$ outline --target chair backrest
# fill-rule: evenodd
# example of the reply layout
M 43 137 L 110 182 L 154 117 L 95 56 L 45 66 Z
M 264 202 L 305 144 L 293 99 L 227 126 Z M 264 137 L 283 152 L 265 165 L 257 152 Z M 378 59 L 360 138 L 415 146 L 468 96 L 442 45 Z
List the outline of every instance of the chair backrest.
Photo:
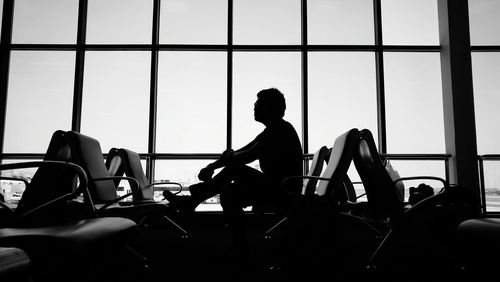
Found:
M 144 172 L 141 162 L 139 154 L 136 152 L 128 149 L 120 148 L 118 152 L 122 160 L 122 165 L 126 176 L 136 179 L 139 185 L 139 193 L 134 193 L 133 198 L 134 201 L 154 201 L 154 189 L 147 178 Z
M 89 178 L 88 187 L 91 199 L 94 204 L 98 204 L 111 202 L 118 198 L 117 190 L 113 180 L 95 181 L 95 179 L 109 177 L 111 176 L 105 164 L 102 150 L 99 141 L 86 135 L 72 131 L 69 131 L 65 134 L 71 149 L 72 161 L 83 168 Z
M 325 146 L 320 147 L 314 154 L 308 171 L 307 176 L 318 176 L 321 174 L 326 158 L 329 153 L 329 149 Z M 315 188 L 317 183 L 317 179 L 305 178 L 303 182 L 302 193 L 303 195 L 311 193 Z
M 353 157 L 354 163 L 365 189 L 370 216 L 377 219 L 390 219 L 398 216 L 402 214 L 404 208 L 404 204 L 400 199 L 396 188 L 379 155 L 371 132 L 367 129 L 361 130 L 361 136 L 357 146 Z
M 75 171 L 63 166 L 40 166 L 32 177 L 23 194 L 16 209 L 16 213 L 20 214 L 39 206 L 63 195 L 73 192 L 76 187 L 75 179 L 76 175 Z M 71 157 L 69 146 L 65 139 L 65 132 L 61 130 L 56 130 L 52 136 L 48 148 L 44 157 L 44 161 L 62 161 L 66 162 L 70 161 Z
M 107 167 L 108 171 L 111 176 L 120 176 L 120 177 L 124 175 L 124 170 L 122 157 L 119 154 L 119 149 L 117 148 L 111 148 L 108 153 L 106 158 L 105 165 Z M 114 179 L 115 186 L 119 186 L 121 179 Z
M 319 180 L 316 189 L 316 194 L 320 196 L 329 195 L 333 192 L 345 193 L 345 189 L 342 188 L 344 178 L 348 170 L 351 163 L 355 146 L 359 138 L 359 131 L 357 128 L 353 128 L 336 138 L 331 150 L 330 156 L 327 162 L 327 166 L 321 175 L 321 178 L 329 179 L 329 181 L 323 180 Z

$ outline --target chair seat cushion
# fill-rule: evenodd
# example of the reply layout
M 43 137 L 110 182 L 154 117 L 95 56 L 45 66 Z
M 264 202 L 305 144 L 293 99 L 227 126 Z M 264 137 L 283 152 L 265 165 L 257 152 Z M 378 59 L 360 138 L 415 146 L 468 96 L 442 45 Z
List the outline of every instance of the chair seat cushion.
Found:
M 125 205 L 115 204 L 110 206 L 99 212 L 101 216 L 108 217 L 115 217 L 113 216 L 128 218 L 133 220 L 138 219 L 143 218 L 141 217 L 158 215 L 159 216 L 167 214 L 175 214 L 176 210 L 166 202 L 140 203 L 141 204 Z
M 27 254 L 22 250 L 18 248 L 0 247 L 0 278 L 15 277 L 21 276 L 26 273 L 29 268 L 31 261 Z
M 496 272 L 497 266 L 497 260 L 494 259 L 500 251 L 500 218 L 475 218 L 466 220 L 459 224 L 456 235 L 457 237 L 457 243 L 458 253 L 462 261 L 467 269 L 481 269 L 481 271 L 491 271 Z
M 30 253 L 30 250 L 51 249 L 55 248 L 68 251 L 85 251 L 106 245 L 113 244 L 122 244 L 137 235 L 137 225 L 129 219 L 114 217 L 98 218 L 87 219 L 56 225 L 44 227 L 24 227 L 0 228 L 0 245 L 20 247 Z

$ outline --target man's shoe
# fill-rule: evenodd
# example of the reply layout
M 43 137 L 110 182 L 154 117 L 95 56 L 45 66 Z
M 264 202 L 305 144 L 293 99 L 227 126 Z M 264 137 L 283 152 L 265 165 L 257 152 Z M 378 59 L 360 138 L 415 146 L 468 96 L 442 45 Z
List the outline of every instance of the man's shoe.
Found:
M 192 197 L 194 201 L 200 203 L 208 199 L 213 197 L 219 193 L 217 186 L 209 182 L 200 182 L 189 186 L 189 190 Z
M 191 196 L 178 196 L 174 194 L 167 190 L 164 190 L 163 195 L 166 200 L 179 212 L 186 215 L 189 215 L 194 213 L 195 209 L 199 203 L 196 203 Z

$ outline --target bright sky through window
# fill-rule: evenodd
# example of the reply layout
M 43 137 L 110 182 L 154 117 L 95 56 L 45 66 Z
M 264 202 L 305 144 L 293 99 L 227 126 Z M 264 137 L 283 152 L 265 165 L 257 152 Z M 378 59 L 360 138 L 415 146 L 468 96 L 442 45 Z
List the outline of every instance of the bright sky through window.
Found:
M 233 0 L 233 22 L 228 21 L 228 6 L 225 0 L 161 0 L 159 12 L 158 60 L 155 66 L 153 45 L 153 0 L 89 0 L 85 44 L 103 44 L 111 47 L 85 50 L 81 123 L 81 132 L 99 139 L 105 152 L 111 147 L 122 146 L 143 153 L 176 154 L 190 154 L 191 160 L 160 160 L 154 169 L 158 177 L 169 178 L 176 176 L 189 182 L 197 181 L 195 171 L 205 162 L 200 155 L 219 153 L 226 148 L 229 139 L 234 149 L 245 144 L 264 128 L 253 120 L 253 106 L 258 90 L 274 86 L 283 91 L 287 100 L 286 119 L 294 125 L 302 138 L 308 141 L 307 151 L 311 152 L 321 145 L 331 146 L 332 140 L 350 127 L 369 128 L 377 137 L 379 117 L 376 87 L 376 54 L 373 49 L 353 50 L 359 46 L 375 45 L 373 0 L 307 0 L 307 44 L 313 45 L 346 45 L 348 50 L 313 50 L 306 44 L 304 51 L 299 48 L 303 41 L 300 0 Z M 38 50 L 36 45 L 24 50 L 14 50 L 11 54 L 4 143 L 3 151 L 7 153 L 43 153 L 54 129 L 71 129 L 75 76 L 78 0 L 15 0 L 12 44 L 63 44 L 67 50 Z M 443 111 L 439 49 L 421 53 L 411 46 L 439 46 L 439 38 L 436 0 L 381 0 L 383 40 L 384 45 L 408 45 L 411 51 L 384 52 L 384 82 L 388 153 L 445 154 Z M 500 120 L 496 109 L 499 87 L 496 77 L 499 71 L 498 52 L 473 54 L 474 88 L 476 96 L 478 149 L 479 153 L 499 153 L 500 138 L 491 133 Z M 473 45 L 499 45 L 498 28 L 484 28 L 490 26 L 499 27 L 500 4 L 495 0 L 469 0 L 471 20 L 471 41 Z M 151 115 L 151 70 L 157 70 L 156 112 Z M 421 166 L 404 167 L 405 173 L 419 174 Z M 443 176 L 444 164 L 439 162 L 433 171 L 435 175 Z M 177 44 L 183 46 L 176 49 L 162 44 Z M 150 118 L 155 118 L 155 128 L 150 128 Z M 156 140 L 147 140 L 152 129 Z M 237 49 L 241 45 L 249 45 L 249 50 Z M 194 44 L 209 46 L 205 48 L 189 47 Z M 277 45 L 286 47 L 282 49 L 271 49 Z

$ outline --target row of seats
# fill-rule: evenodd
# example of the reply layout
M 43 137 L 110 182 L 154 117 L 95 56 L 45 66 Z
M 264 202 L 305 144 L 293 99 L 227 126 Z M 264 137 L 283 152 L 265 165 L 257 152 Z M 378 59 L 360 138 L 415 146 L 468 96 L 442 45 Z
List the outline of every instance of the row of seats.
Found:
M 309 278 L 313 272 L 320 277 L 334 273 L 345 276 L 349 273 L 364 273 L 373 279 L 373 275 L 382 275 L 378 278 L 388 279 L 391 274 L 395 280 L 414 279 L 434 279 L 440 274 L 442 278 L 467 267 L 467 261 L 463 255 L 464 246 L 458 244 L 461 232 L 456 232 L 472 220 L 480 218 L 479 202 L 472 191 L 463 187 L 449 185 L 446 180 L 432 176 L 415 176 L 396 179 L 392 179 L 377 149 L 371 133 L 368 129 L 360 130 L 354 128 L 337 137 L 328 154 L 323 147 L 314 154 L 310 174 L 301 177 L 305 179 L 302 194 L 297 196 L 287 216 L 265 234 L 268 238 L 282 225 L 284 246 L 281 264 L 286 274 L 295 277 L 302 275 Z M 439 181 L 441 187 L 437 187 L 439 192 L 412 205 L 398 194 L 397 184 L 405 180 Z M 359 202 L 352 184 L 347 176 L 347 172 L 352 162 L 358 173 L 366 193 L 366 201 Z M 326 166 L 322 169 L 323 161 Z
M 323 147 L 316 151 L 308 174 L 287 179 L 302 178 L 304 183 L 301 195 L 295 195 L 292 205 L 281 221 L 266 232 L 266 237 L 270 237 L 279 227 L 283 227 L 281 256 L 278 262 L 286 275 L 316 274 L 320 275 L 333 272 L 345 275 L 348 271 L 402 275 L 416 271 L 420 274 L 439 273 L 447 274 L 451 271 L 468 266 L 459 242 L 468 236 L 475 239 L 468 230 L 477 230 L 468 227 L 482 219 L 473 193 L 463 187 L 451 186 L 444 180 L 435 177 L 423 176 L 392 179 L 379 155 L 371 131 L 354 128 L 337 137 L 331 148 Z M 0 263 L 0 275 L 28 275 L 40 280 L 67 280 L 69 275 L 80 273 L 83 266 L 88 270 L 84 276 L 73 277 L 69 280 L 96 281 L 104 276 L 103 281 L 116 274 L 102 269 L 103 261 L 121 259 L 134 266 L 132 272 L 136 275 L 147 275 L 147 260 L 132 247 L 140 228 L 152 218 L 163 220 L 185 239 L 190 235 L 177 221 L 178 213 L 164 201 L 154 201 L 154 187 L 161 184 L 174 185 L 182 189 L 179 183 L 150 183 L 144 174 L 138 154 L 128 149 L 112 148 L 105 161 L 99 142 L 95 139 L 76 132 L 59 130 L 54 133 L 43 161 L 0 165 L 0 170 L 39 167 L 30 182 L 25 181 L 26 189 L 15 210 L 3 203 L 0 233 Z M 396 184 L 402 180 L 440 180 L 442 186 L 439 192 L 411 206 L 398 195 Z M 366 192 L 366 202 L 360 202 L 347 175 L 348 169 L 353 162 Z M 119 196 L 116 187 L 123 180 L 130 181 L 131 193 Z M 122 280 L 133 277 L 127 271 Z M 131 201 L 123 202 L 126 197 L 132 197 Z
M 112 189 L 116 195 L 116 190 L 113 181 L 117 177 L 112 177 L 108 172 L 97 140 L 75 132 L 57 130 L 52 136 L 43 161 L 4 164 L 0 165 L 1 171 L 31 168 L 38 168 L 30 181 L 16 179 L 25 183 L 25 191 L 16 207 L 1 202 L 0 237 L 0 259 L 2 281 L 29 279 L 36 281 L 131 281 L 148 274 L 148 260 L 134 249 L 133 245 L 139 234 L 139 225 L 136 219 L 153 212 L 148 208 L 134 210 L 127 208 L 121 209 L 113 207 L 116 199 L 104 198 Z M 138 180 L 128 177 L 121 177 L 136 184 Z M 16 177 L 3 177 L 1 178 L 15 181 Z M 122 269 L 112 269 L 122 265 Z M 168 210 L 167 206 L 160 209 Z

